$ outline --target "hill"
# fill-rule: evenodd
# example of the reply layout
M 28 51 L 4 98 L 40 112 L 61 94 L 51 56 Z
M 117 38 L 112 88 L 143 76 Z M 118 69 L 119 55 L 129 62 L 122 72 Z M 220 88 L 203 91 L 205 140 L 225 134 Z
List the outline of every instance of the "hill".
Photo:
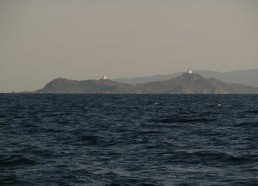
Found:
M 220 72 L 204 70 L 198 70 L 194 72 L 206 78 L 214 78 L 227 83 L 233 83 L 242 84 L 250 86 L 257 87 L 258 85 L 258 69 L 251 69 L 249 70 L 243 70 L 227 72 L 224 73 Z M 156 81 L 162 81 L 171 79 L 180 75 L 184 73 L 183 72 L 179 72 L 179 73 L 168 74 L 164 75 L 158 75 L 142 77 L 130 78 L 122 78 L 116 79 L 114 80 L 122 83 L 135 84 L 139 84 Z
M 57 78 L 46 84 L 45 87 L 35 92 L 42 93 L 93 93 L 91 94 L 98 93 L 131 93 L 132 89 L 132 85 L 131 85 L 110 80 L 102 80 L 104 79 L 98 80 L 85 80 L 81 81 L 75 80 L 71 80 L 64 78 Z
M 258 90 L 253 87 L 237 84 L 228 84 L 213 78 L 205 78 L 200 75 L 196 74 L 183 73 L 183 74 L 177 77 L 168 80 L 162 81 L 158 81 L 140 84 L 133 85 L 114 81 L 108 79 L 92 80 L 76 81 L 78 80 L 71 80 L 63 78 L 58 78 L 46 84 L 45 87 L 35 92 L 38 93 L 77 93 L 100 94 L 164 94 L 257 94 Z

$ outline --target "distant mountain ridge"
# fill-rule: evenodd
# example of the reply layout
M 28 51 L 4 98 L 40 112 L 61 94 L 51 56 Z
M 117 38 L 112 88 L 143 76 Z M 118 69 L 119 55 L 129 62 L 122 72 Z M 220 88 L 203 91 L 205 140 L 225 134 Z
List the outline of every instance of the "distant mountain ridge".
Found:
M 224 73 L 220 72 L 205 70 L 197 70 L 193 72 L 207 78 L 214 78 L 227 83 L 234 83 L 246 85 L 256 87 L 258 87 L 258 69 L 252 69 L 248 70 L 242 70 L 227 72 Z M 164 75 L 156 75 L 143 77 L 129 78 L 122 78 L 114 79 L 114 80 L 122 83 L 135 84 L 139 84 L 156 81 L 162 81 L 167 80 L 180 75 L 184 73 L 183 72 L 179 72 L 179 73 L 168 74 Z
M 157 81 L 134 85 L 115 81 L 107 79 L 93 80 L 82 80 L 84 81 L 71 80 L 63 78 L 58 78 L 53 80 L 45 85 L 45 87 L 35 92 L 38 93 L 76 93 L 99 94 L 258 94 L 258 89 L 248 86 L 237 84 L 228 84 L 213 78 L 205 78 L 198 74 L 184 73 L 183 74 L 171 79 L 162 81 Z

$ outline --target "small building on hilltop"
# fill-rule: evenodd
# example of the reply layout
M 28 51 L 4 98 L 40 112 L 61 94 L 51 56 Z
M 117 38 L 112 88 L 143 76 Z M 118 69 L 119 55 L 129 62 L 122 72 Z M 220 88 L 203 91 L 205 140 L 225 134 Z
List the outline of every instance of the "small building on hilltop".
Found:
M 187 71 L 188 74 L 192 74 L 192 71 L 189 67 Z
M 100 80 L 109 80 L 109 78 L 108 77 L 104 75 L 104 76 L 101 77 Z

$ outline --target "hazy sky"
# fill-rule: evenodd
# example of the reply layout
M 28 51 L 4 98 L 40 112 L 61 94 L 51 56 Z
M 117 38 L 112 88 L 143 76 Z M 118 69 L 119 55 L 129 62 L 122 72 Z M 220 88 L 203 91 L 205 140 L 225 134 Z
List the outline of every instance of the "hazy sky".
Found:
M 242 69 L 258 68 L 258 0 L 253 0 L 0 0 L 0 92 L 7 91 L 37 90 L 49 81 L 59 76 L 74 79 L 97 79 L 104 74 L 112 78 L 140 76 L 171 73 L 186 70 L 189 66 L 193 69 L 202 69 L 222 71 L 228 71 Z

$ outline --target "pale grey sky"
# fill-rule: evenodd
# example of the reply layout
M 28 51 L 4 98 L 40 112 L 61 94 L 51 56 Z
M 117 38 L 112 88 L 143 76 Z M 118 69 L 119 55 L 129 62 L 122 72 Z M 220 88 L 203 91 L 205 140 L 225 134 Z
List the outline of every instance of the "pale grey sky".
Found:
M 253 0 L 0 0 L 0 92 L 31 90 L 39 89 L 47 82 L 59 76 L 74 79 L 97 79 L 104 74 L 112 78 L 142 76 L 158 74 L 164 74 L 183 71 L 189 67 L 193 69 L 203 69 L 221 71 L 227 71 L 243 69 L 258 68 L 258 0 Z

